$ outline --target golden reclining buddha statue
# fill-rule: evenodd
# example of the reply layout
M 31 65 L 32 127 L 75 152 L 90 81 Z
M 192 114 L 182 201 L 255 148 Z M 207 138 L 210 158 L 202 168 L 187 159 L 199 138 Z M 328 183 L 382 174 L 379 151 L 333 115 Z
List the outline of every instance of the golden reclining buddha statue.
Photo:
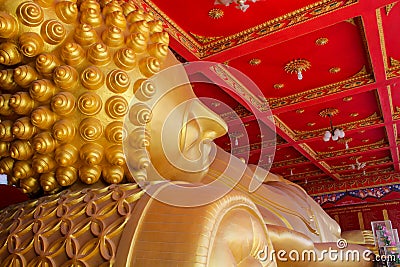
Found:
M 227 127 L 224 121 L 211 111 L 194 95 L 184 69 L 168 50 L 169 38 L 160 21 L 131 2 L 104 0 L 3 0 L 0 4 L 0 116 L 0 172 L 7 175 L 8 182 L 34 198 L 29 201 L 8 207 L 0 211 L 0 266 L 7 266 L 293 266 L 370 266 L 371 262 L 362 258 L 358 261 L 345 261 L 324 257 L 324 251 L 336 249 L 341 229 L 299 186 L 259 168 L 246 164 L 215 146 L 212 140 L 226 133 Z M 272 252 L 280 250 L 312 253 L 317 259 L 302 260 L 279 257 Z M 366 252 L 362 246 L 349 245 L 339 251 Z M 256 190 L 248 192 L 253 179 L 263 183 Z

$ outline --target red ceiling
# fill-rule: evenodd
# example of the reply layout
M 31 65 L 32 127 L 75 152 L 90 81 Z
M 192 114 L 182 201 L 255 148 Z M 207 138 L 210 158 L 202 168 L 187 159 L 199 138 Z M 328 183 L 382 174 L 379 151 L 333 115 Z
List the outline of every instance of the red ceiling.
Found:
M 227 72 L 222 77 L 218 71 L 193 71 L 189 77 L 194 81 L 214 80 L 216 76 L 221 79 L 219 85 L 199 82 L 193 83 L 196 95 L 207 98 L 205 103 L 228 122 L 230 134 L 215 141 L 223 148 L 241 157 L 249 150 L 248 162 L 266 167 L 272 165 L 271 170 L 301 184 L 314 184 L 351 179 L 374 178 L 387 175 L 399 174 L 399 146 L 400 134 L 397 130 L 400 124 L 400 5 L 387 0 L 369 1 L 365 0 L 321 1 L 310 0 L 268 1 L 248 2 L 250 6 L 245 13 L 233 6 L 215 5 L 214 0 L 196 1 L 136 0 L 139 4 L 152 11 L 163 21 L 165 29 L 172 35 L 170 46 L 183 61 L 210 61 L 222 63 L 219 67 Z M 322 141 L 323 134 L 329 127 L 329 118 L 319 116 L 320 111 L 328 108 L 336 109 L 337 114 L 332 117 L 333 126 L 344 129 L 348 146 L 344 142 Z M 306 60 L 311 65 L 303 73 L 303 80 L 298 80 L 296 74 L 285 72 L 285 65 L 296 59 Z M 267 127 L 272 125 L 264 107 L 267 102 L 271 109 L 276 129 Z M 268 144 L 274 140 L 272 134 L 276 130 L 276 154 L 272 156 Z M 236 69 L 246 75 L 255 83 L 256 87 L 252 86 L 232 69 Z M 363 170 L 352 169 L 356 161 L 367 163 Z M 219 19 L 211 16 L 213 12 L 222 15 Z

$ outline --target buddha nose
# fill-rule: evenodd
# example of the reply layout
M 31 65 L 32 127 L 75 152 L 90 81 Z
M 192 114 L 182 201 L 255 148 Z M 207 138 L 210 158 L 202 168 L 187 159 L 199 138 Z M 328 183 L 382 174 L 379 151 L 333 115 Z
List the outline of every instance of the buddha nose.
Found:
M 204 140 L 208 139 L 209 140 L 213 140 L 217 138 L 226 134 L 228 130 L 228 127 L 224 120 L 222 119 L 215 113 L 199 101 L 195 101 L 192 105 L 191 111 L 196 120 L 197 120 L 202 132 L 202 139 Z

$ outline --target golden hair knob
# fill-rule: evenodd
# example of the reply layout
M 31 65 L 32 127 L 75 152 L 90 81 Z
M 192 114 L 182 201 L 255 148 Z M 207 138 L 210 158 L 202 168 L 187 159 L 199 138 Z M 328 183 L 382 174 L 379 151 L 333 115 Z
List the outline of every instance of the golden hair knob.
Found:
M 38 153 L 42 154 L 46 154 L 50 153 L 54 151 L 56 147 L 56 142 L 52 136 L 53 135 L 49 132 L 42 132 L 38 134 L 33 138 L 32 143 L 34 150 Z
M 169 43 L 169 37 L 168 33 L 164 32 L 157 32 L 152 34 L 151 33 L 150 40 L 154 43 L 162 43 L 166 45 L 170 44 Z
M 8 174 L 6 175 L 11 176 L 15 160 L 13 158 L 9 157 L 5 157 L 0 160 L 0 173 L 3 174 Z
M 40 54 L 43 50 L 44 46 L 44 42 L 40 35 L 36 33 L 32 32 L 25 32 L 20 35 L 19 40 L 19 46 L 21 53 L 27 57 L 34 57 Z
M 55 172 L 53 171 L 51 172 L 41 174 L 39 179 L 41 188 L 46 192 L 49 193 L 51 193 L 59 191 L 61 188 L 61 187 L 58 183 L 55 177 Z
M 31 194 L 37 193 L 40 189 L 40 185 L 38 179 L 37 179 L 34 177 L 30 177 L 28 178 L 27 178 L 20 180 L 20 182 L 19 186 L 25 194 L 28 194 L 33 193 Z
M 124 44 L 124 36 L 122 31 L 120 28 L 113 26 L 111 26 L 104 30 L 101 36 L 104 43 L 109 46 L 112 47 L 116 47 L 120 46 Z
M 126 71 L 132 70 L 136 65 L 136 55 L 133 49 L 129 48 L 121 48 L 115 53 L 114 57 L 114 61 L 117 66 L 122 69 Z
M 66 31 L 63 25 L 59 22 L 55 20 L 47 20 L 42 24 L 41 29 L 41 34 L 45 42 L 46 42 L 52 45 L 55 45 L 63 41 L 66 36 Z
M 107 14 L 105 21 L 105 24 L 110 27 L 111 26 L 113 26 L 123 30 L 126 28 L 127 22 L 125 17 L 122 12 L 117 11 L 115 12 L 114 12 Z
M 73 94 L 69 92 L 60 92 L 51 99 L 51 107 L 54 112 L 59 115 L 63 116 L 67 116 L 71 114 L 75 111 L 75 98 Z
M 124 16 L 126 17 L 132 12 L 138 9 L 136 7 L 133 2 L 134 1 L 127 1 L 123 3 L 122 6 Z
M 126 44 L 127 46 L 135 51 L 135 53 L 141 53 L 145 51 L 147 47 L 147 41 L 145 37 L 142 33 L 132 33 L 127 37 Z
M 28 65 L 23 65 L 14 69 L 14 80 L 17 84 L 23 88 L 28 88 L 34 80 L 38 79 L 38 75 L 35 69 Z
M 28 115 L 33 109 L 35 105 L 34 101 L 30 96 L 28 92 L 18 92 L 9 98 L 9 104 L 12 108 L 15 113 L 22 115 Z
M 100 12 L 101 8 L 101 7 L 98 1 L 94 0 L 84 0 L 86 1 L 81 1 L 80 5 L 80 9 L 81 13 L 83 13 L 88 9 L 93 9 L 97 11 L 98 12 Z
M 145 37 L 146 41 L 150 35 L 150 28 L 147 22 L 148 21 L 143 20 L 132 23 L 129 27 L 129 32 L 132 33 L 140 33 Z
M 97 165 L 92 166 L 88 166 L 84 165 L 79 168 L 79 176 L 81 181 L 86 184 L 92 184 L 98 181 L 101 175 L 101 167 Z
M 12 16 L 4 12 L 0 12 L 0 38 L 10 39 L 12 38 L 18 33 L 19 27 L 17 20 Z
M 77 87 L 78 83 L 78 74 L 77 70 L 73 67 L 68 65 L 63 65 L 65 66 L 60 66 L 55 69 L 53 74 L 53 78 L 56 85 L 62 89 L 69 91 L 73 91 Z
M 117 2 L 119 1 L 107 1 L 107 3 L 104 7 L 102 11 L 102 13 L 105 17 L 106 16 L 111 13 L 116 12 L 120 12 L 122 13 L 123 11 L 121 5 Z
M 110 184 L 116 184 L 121 183 L 124 177 L 124 171 L 122 167 L 113 165 L 114 166 L 108 166 L 104 168 L 103 169 L 103 173 L 102 171 L 104 181 Z
M 54 124 L 57 119 L 57 115 L 53 112 L 46 106 L 41 106 L 37 108 L 31 113 L 31 120 L 32 124 L 41 129 L 49 129 Z
M 152 117 L 151 111 L 149 107 L 143 103 L 137 103 L 132 106 L 131 107 L 129 111 L 129 118 L 130 122 L 137 126 L 143 126 L 151 120 L 151 115 Z
M 154 57 L 160 60 L 164 60 L 166 57 L 168 53 L 168 47 L 166 44 L 160 43 L 156 43 L 149 45 L 148 50 L 149 54 Z
M 89 115 L 94 115 L 96 114 L 101 110 L 102 106 L 102 101 L 99 95 L 95 93 L 91 92 L 86 92 L 79 97 L 78 100 L 77 104 L 78 108 L 82 114 Z
M 128 103 L 123 96 L 113 96 L 106 101 L 105 108 L 106 113 L 112 118 L 114 119 L 121 118 L 127 114 L 128 110 Z
M 136 170 L 146 169 L 150 164 L 150 160 L 145 149 L 138 149 L 134 150 L 128 150 L 126 157 L 127 163 L 130 167 Z
M 78 44 L 76 43 L 70 42 L 65 44 L 61 50 L 61 57 L 65 63 L 66 62 L 69 65 L 74 66 L 78 66 L 84 61 L 85 57 L 86 57 L 85 52 L 82 47 Z
M 145 79 L 138 79 L 135 83 L 133 87 L 134 93 L 135 93 L 135 97 L 141 101 L 147 101 L 151 99 L 154 95 L 156 91 L 156 90 L 153 84 L 149 80 Z
M 0 94 L 0 115 L 7 116 L 9 116 L 13 114 L 14 113 L 12 109 L 9 105 L 9 99 L 11 98 L 11 94 Z
M 10 143 L 8 142 L 1 141 L 0 144 L 0 158 L 7 157 L 9 156 L 9 151 Z
M 39 5 L 32 1 L 27 1 L 22 3 L 17 7 L 16 12 L 17 15 L 22 24 L 23 24 L 29 27 L 33 27 L 38 26 L 43 22 L 44 18 L 44 14 L 42 9 Z
M 0 70 L 0 85 L 2 90 L 11 91 L 15 91 L 18 87 L 14 80 L 14 73 L 12 69 L 9 69 L 5 70 Z
M 83 46 L 90 45 L 97 42 L 98 41 L 98 37 L 96 32 L 91 25 L 87 24 L 81 24 L 76 27 L 74 35 L 74 38 L 76 42 Z
M 61 63 L 58 58 L 57 59 L 54 55 L 47 53 L 43 53 L 45 54 L 40 54 L 36 59 L 36 70 L 46 78 L 52 78 L 53 71 L 58 65 L 59 67 Z
M 141 59 L 139 62 L 139 68 L 142 74 L 147 77 L 150 77 L 158 72 L 160 72 L 159 71 L 161 67 L 160 61 L 156 58 L 152 57 L 148 57 Z
M 100 11 L 93 8 L 88 8 L 81 13 L 80 22 L 84 24 L 87 24 L 95 28 L 103 24 L 103 19 L 100 13 Z
M 103 73 L 98 67 L 94 66 L 90 66 L 83 71 L 81 75 L 81 79 L 82 85 L 88 89 L 92 90 L 96 90 L 100 88 L 104 83 L 105 79 L 105 77 Z
M 55 10 L 58 17 L 61 21 L 67 24 L 70 24 L 75 22 L 77 18 L 78 14 L 78 11 L 77 4 L 69 1 L 61 1 L 63 2 L 58 2 L 55 7 Z
M 22 56 L 16 44 L 9 42 L 2 42 L 4 43 L 0 43 L 0 64 L 7 65 L 11 66 L 20 63 L 22 60 Z
M 107 86 L 109 90 L 115 93 L 122 93 L 128 90 L 131 81 L 129 75 L 124 71 L 118 69 L 114 69 L 107 74 L 106 81 Z
M 74 145 L 70 144 L 65 144 L 63 145 L 58 147 L 55 152 L 55 160 L 58 165 L 63 166 L 69 166 L 73 164 L 78 160 L 78 156 L 79 154 L 78 150 Z
M 102 161 L 104 153 L 104 149 L 100 144 L 96 143 L 87 143 L 81 147 L 80 152 L 80 156 L 81 160 L 85 162 L 86 164 L 91 166 L 99 164 Z
M 78 172 L 76 168 L 72 166 L 68 166 L 66 167 L 58 167 L 56 170 L 56 179 L 58 183 L 62 186 L 67 186 L 71 185 L 77 180 L 78 176 Z
M 145 20 L 145 12 L 143 10 L 139 9 L 140 10 L 131 11 L 127 17 L 127 21 L 131 23 L 134 23 L 140 21 Z
M 108 64 L 111 60 L 111 56 L 109 52 L 108 48 L 105 44 L 101 43 L 96 43 L 89 47 L 89 48 L 87 52 L 87 57 L 90 63 L 91 63 L 98 66 L 104 66 Z
M 27 160 L 31 158 L 34 152 L 32 147 L 29 141 L 25 140 L 16 140 L 11 143 L 10 150 L 10 156 L 15 159 L 20 160 Z
M 125 129 L 123 127 L 123 123 L 120 121 L 115 121 L 109 124 L 108 124 L 105 130 L 105 135 L 107 139 L 109 142 L 121 144 L 124 139 L 126 135 L 125 133 Z
M 3 120 L 0 124 L 0 140 L 6 142 L 14 140 L 14 137 L 12 131 L 13 121 L 9 120 Z
M 106 156 L 107 161 L 112 165 L 114 165 L 123 166 L 125 163 L 125 157 L 122 146 L 120 145 L 113 145 L 109 147 L 108 147 L 107 151 Z
M 31 123 L 30 117 L 21 117 L 15 121 L 12 127 L 12 132 L 16 138 L 24 140 L 27 140 L 31 138 L 36 132 L 36 127 L 33 125 Z
M 17 161 L 14 163 L 13 170 L 13 177 L 14 177 L 18 179 L 23 179 L 28 178 L 34 175 L 35 173 L 32 167 L 32 165 L 30 161 L 22 160 L 24 161 Z
M 99 119 L 89 117 L 81 121 L 80 125 L 79 126 L 79 131 L 80 135 L 84 140 L 89 141 L 93 141 L 98 139 L 102 136 L 103 132 L 103 126 Z
M 158 32 L 162 32 L 163 30 L 163 25 L 161 21 L 159 20 L 153 20 L 148 23 L 151 35 L 152 34 Z
M 140 127 L 135 129 L 130 133 L 128 138 L 130 146 L 135 149 L 143 149 L 149 146 L 150 146 L 151 137 L 148 131 L 148 130 L 145 129 L 145 127 Z
M 51 171 L 56 168 L 56 163 L 54 160 L 53 156 L 48 154 L 35 154 L 33 157 L 32 162 L 32 166 L 34 170 L 38 173 L 46 173 Z
M 63 119 L 58 121 L 53 125 L 52 132 L 55 139 L 60 142 L 68 142 L 72 140 L 75 136 L 76 135 L 76 131 L 75 124 L 71 121 L 68 119 Z
M 47 79 L 41 79 L 33 82 L 29 91 L 30 96 L 35 100 L 42 103 L 46 102 L 52 98 L 55 93 L 56 89 L 56 88 L 52 81 Z

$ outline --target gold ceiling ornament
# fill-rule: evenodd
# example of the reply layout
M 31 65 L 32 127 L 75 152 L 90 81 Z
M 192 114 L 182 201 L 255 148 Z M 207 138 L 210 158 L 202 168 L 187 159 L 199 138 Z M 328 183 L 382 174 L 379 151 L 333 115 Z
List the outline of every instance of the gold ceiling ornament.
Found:
M 332 67 L 334 68 L 331 68 L 330 67 L 329 72 L 333 74 L 338 73 L 342 70 L 341 69 L 340 67 Z
M 362 141 L 363 143 L 367 143 L 371 140 L 367 139 L 363 139 Z
M 213 19 L 219 19 L 223 17 L 224 15 L 224 11 L 218 8 L 215 8 L 211 9 L 208 13 L 209 17 Z
M 314 122 L 311 122 L 307 123 L 307 127 L 308 126 L 310 127 L 315 126 L 316 123 Z
M 359 116 L 359 113 L 355 112 L 356 113 L 352 113 L 351 112 L 350 117 L 355 117 Z
M 298 80 L 302 80 L 303 77 L 302 72 L 307 70 L 310 69 L 311 65 L 311 64 L 308 60 L 304 59 L 294 59 L 296 60 L 292 60 L 289 62 L 284 66 L 284 70 L 289 74 L 291 74 L 296 73 L 297 75 Z
M 222 38 L 224 36 L 215 36 L 217 37 L 211 36 L 204 36 L 196 34 L 192 32 L 189 33 L 199 42 L 203 44 L 209 43 L 218 39 Z
M 301 114 L 305 112 L 305 110 L 303 109 L 297 109 L 296 112 L 297 114 Z
M 398 3 L 396 2 L 397 3 L 392 3 L 385 6 L 385 12 L 387 16 L 388 16 L 393 7 Z
M 273 88 L 274 86 L 274 89 L 280 89 L 284 88 L 284 84 L 280 83 L 276 83 L 278 84 L 274 84 Z
M 0 27 L 0 54 L 5 55 L 0 60 L 2 65 L 8 65 L 8 70 L 0 70 L 0 87 L 5 90 L 0 94 L 0 129 L 5 129 L 4 134 L 0 135 L 0 142 L 10 142 L 7 153 L 0 160 L 0 172 L 9 176 L 9 183 L 18 186 L 27 194 L 42 192 L 49 194 L 56 192 L 79 181 L 86 184 L 92 184 L 100 180 L 106 183 L 119 183 L 130 178 L 122 147 L 123 139 L 134 134 L 137 129 L 142 128 L 151 121 L 151 113 L 147 105 L 157 90 L 146 79 L 158 72 L 167 55 L 169 38 L 167 33 L 163 31 L 162 23 L 154 18 L 150 13 L 132 7 L 132 3 L 116 4 L 112 2 L 101 5 L 96 1 L 85 0 L 80 2 L 80 11 L 75 3 L 67 1 L 17 1 L 22 3 L 18 5 L 1 5 L 3 15 L 2 20 L 7 27 Z M 128 104 L 133 98 L 137 101 L 130 110 L 130 118 L 136 130 L 128 132 L 123 128 L 123 119 L 128 111 Z M 140 152 L 149 142 L 149 135 L 135 135 L 139 137 L 131 142 Z M 128 160 L 146 164 L 149 156 L 139 153 Z M 143 165 L 137 164 L 139 172 Z M 94 8 L 81 8 L 87 5 Z M 28 177 L 21 177 L 27 172 Z
M 253 66 L 259 65 L 261 63 L 261 59 L 257 58 L 252 58 L 254 59 L 249 60 L 249 64 Z
M 351 96 L 347 96 L 349 97 L 344 97 L 342 100 L 345 102 L 349 102 L 354 98 Z
M 319 38 L 315 41 L 316 45 L 322 46 L 327 44 L 329 42 L 328 38 L 324 37 L 320 37 L 322 38 Z
M 331 117 L 337 115 L 339 112 L 339 110 L 335 108 L 328 108 L 321 110 L 319 113 L 320 116 L 325 118 L 326 117 Z

